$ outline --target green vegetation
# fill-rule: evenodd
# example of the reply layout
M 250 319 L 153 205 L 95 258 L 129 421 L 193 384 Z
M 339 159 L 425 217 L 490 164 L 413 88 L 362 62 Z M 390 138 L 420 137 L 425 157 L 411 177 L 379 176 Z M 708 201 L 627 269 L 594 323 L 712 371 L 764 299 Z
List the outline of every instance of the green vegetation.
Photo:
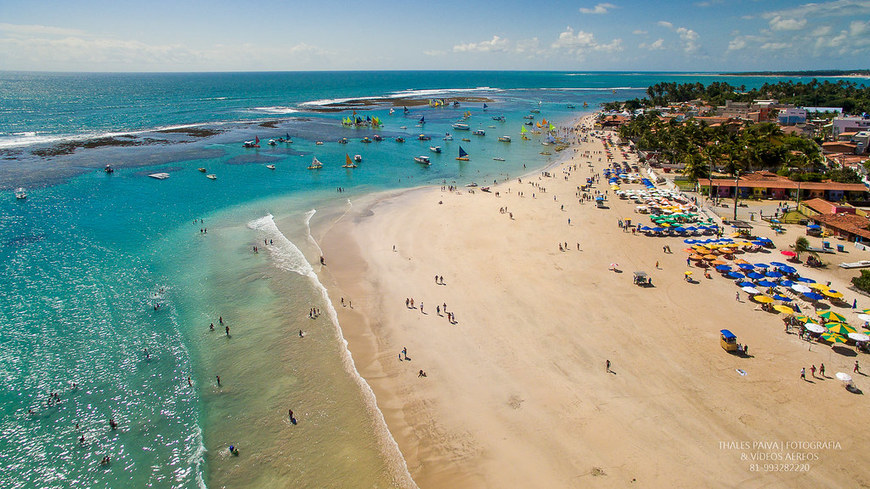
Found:
M 861 270 L 861 275 L 857 277 L 853 277 L 851 280 L 852 284 L 858 289 L 862 291 L 870 293 L 870 271 L 866 270 Z
M 799 236 L 795 241 L 794 246 L 794 250 L 797 256 L 795 257 L 799 260 L 802 253 L 808 252 L 810 247 L 809 242 L 805 237 Z

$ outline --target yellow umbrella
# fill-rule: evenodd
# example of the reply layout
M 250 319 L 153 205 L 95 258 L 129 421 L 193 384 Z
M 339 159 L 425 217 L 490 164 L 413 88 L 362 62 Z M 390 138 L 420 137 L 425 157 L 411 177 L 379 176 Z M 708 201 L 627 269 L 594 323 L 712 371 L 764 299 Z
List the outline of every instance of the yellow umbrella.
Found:
M 703 256 L 704 259 L 709 260 L 717 260 L 717 256 L 712 254 L 707 254 Z
M 846 338 L 838 334 L 828 332 L 830 333 L 825 333 L 821 335 L 821 338 L 826 341 L 830 342 L 834 344 L 845 343 L 847 342 Z
M 749 262 L 741 258 L 742 259 L 738 259 L 734 260 L 734 263 L 737 264 L 749 264 Z
M 695 261 L 699 261 L 703 259 L 704 257 L 700 255 L 694 254 L 690 256 L 689 259 Z
M 798 315 L 794 315 L 794 319 L 795 319 L 804 323 L 806 323 L 810 321 L 810 318 L 804 315 L 796 314 Z
M 825 290 L 829 288 L 830 287 L 825 284 L 817 282 L 815 282 L 810 284 L 809 283 L 809 287 L 819 290 Z
M 751 298 L 754 300 L 760 303 L 770 303 L 775 302 L 773 301 L 775 300 L 770 297 L 763 295 L 757 295 Z
M 836 298 L 841 298 L 845 295 L 839 292 L 828 290 L 822 290 L 821 293 L 829 297 Z
M 795 311 L 791 308 L 787 306 L 783 305 L 776 305 L 772 308 L 782 313 L 787 314 L 793 314 Z
M 829 332 L 838 334 L 845 335 L 856 332 L 856 330 L 850 326 L 846 324 L 836 322 L 834 323 L 827 323 L 825 326 Z
M 819 316 L 826 319 L 830 321 L 845 322 L 847 318 L 833 311 L 828 310 L 818 314 Z
M 717 259 L 713 261 L 712 260 L 711 265 L 727 265 L 727 261 L 726 263 L 725 261 L 720 259 Z

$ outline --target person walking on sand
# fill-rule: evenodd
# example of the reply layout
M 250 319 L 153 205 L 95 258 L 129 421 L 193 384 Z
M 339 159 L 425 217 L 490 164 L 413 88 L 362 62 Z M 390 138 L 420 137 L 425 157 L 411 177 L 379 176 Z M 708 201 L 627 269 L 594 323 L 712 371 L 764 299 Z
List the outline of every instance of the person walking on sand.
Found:
M 819 368 L 820 376 L 823 378 L 825 378 L 825 367 L 823 363 L 821 363 Z
M 805 369 L 806 368 L 802 367 L 800 373 L 800 377 L 802 380 L 806 380 L 805 375 Z
M 814 378 L 816 378 L 816 368 L 814 364 L 811 367 L 810 372 L 811 370 L 811 376 Z
M 611 371 L 610 366 L 611 368 L 611 363 L 609 359 L 607 359 L 606 362 L 606 372 L 609 373 Z
M 859 364 L 859 363 L 856 359 L 853 371 L 855 373 L 860 373 Z
M 405 347 L 403 347 L 402 354 L 403 355 L 405 360 L 407 360 L 407 348 Z

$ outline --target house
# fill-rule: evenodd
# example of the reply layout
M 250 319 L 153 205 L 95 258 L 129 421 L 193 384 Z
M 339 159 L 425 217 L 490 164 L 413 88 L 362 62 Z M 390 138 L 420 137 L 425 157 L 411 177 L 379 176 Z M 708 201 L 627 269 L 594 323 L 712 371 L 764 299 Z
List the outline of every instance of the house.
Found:
M 835 139 L 843 132 L 861 132 L 870 129 L 870 118 L 866 117 L 838 117 L 832 120 L 832 134 Z
M 807 113 L 806 109 L 800 108 L 789 108 L 780 111 L 778 115 L 778 120 L 780 124 L 789 126 L 793 125 L 806 123 L 807 117 Z
M 712 187 L 712 194 L 721 198 L 729 198 L 734 196 L 736 190 L 741 198 L 771 199 L 784 200 L 797 200 L 799 194 L 801 200 L 816 198 L 823 198 L 830 201 L 840 201 L 844 200 L 863 201 L 867 199 L 869 189 L 863 184 L 859 183 L 855 184 L 832 182 L 796 182 L 772 172 L 764 171 L 759 171 L 733 178 L 700 179 L 698 183 L 702 187 Z
M 839 153 L 844 154 L 856 154 L 857 144 L 852 142 L 840 141 L 822 142 L 822 152 L 826 154 L 835 154 Z

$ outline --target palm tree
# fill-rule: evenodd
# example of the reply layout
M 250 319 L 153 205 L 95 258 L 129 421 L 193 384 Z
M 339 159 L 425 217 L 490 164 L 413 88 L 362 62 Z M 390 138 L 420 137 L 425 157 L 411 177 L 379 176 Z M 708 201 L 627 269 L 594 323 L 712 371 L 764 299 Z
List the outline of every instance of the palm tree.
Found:
M 796 257 L 799 261 L 801 253 L 807 252 L 811 252 L 809 248 L 810 248 L 809 242 L 804 236 L 800 236 L 795 240 L 794 249 L 797 256 Z

